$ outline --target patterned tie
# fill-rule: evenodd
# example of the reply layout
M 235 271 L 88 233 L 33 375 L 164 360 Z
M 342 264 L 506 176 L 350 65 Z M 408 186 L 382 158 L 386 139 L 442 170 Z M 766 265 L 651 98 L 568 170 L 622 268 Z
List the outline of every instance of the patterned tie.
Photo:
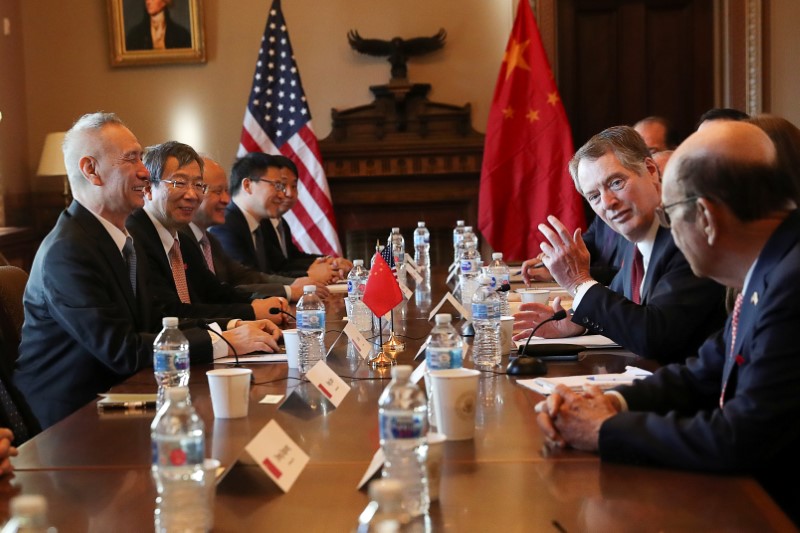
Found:
M 729 354 L 730 359 L 735 359 L 734 350 L 738 330 L 738 325 L 743 299 L 743 293 L 739 293 L 735 301 L 731 322 L 731 340 Z M 723 408 L 727 383 L 727 378 L 722 386 L 719 404 L 721 409 Z M 735 364 L 735 361 L 731 361 L 727 364 L 730 365 Z
M 27 427 L 8 390 L 0 378 L 0 403 L 8 419 L 11 429 L 14 434 L 14 441 L 18 443 L 23 442 L 29 438 Z
M 137 286 L 136 271 L 137 259 L 132 238 L 127 236 L 122 252 L 128 268 L 129 279 L 130 281 L 134 296 L 136 296 Z
M 266 272 L 267 268 L 266 250 L 264 244 L 264 237 L 261 225 L 259 225 L 253 233 L 256 255 L 258 269 L 263 272 Z
M 180 249 L 179 241 L 175 237 L 173 245 L 169 253 L 170 264 L 177 292 L 182 303 L 188 304 L 191 303 L 186 278 L 185 267 Z
M 202 250 L 206 263 L 209 269 L 213 274 L 215 271 L 209 240 L 205 232 L 202 237 L 199 241 L 200 246 Z
M 644 273 L 643 258 L 638 246 L 634 245 L 635 250 L 631 273 L 631 287 L 632 301 L 637 304 L 641 304 L 641 299 L 640 292 Z

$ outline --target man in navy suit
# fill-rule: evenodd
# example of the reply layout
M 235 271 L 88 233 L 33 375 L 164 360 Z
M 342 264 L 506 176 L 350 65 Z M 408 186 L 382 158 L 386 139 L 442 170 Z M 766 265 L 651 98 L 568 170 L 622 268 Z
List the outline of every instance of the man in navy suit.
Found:
M 661 363 L 680 362 L 694 353 L 706 338 L 721 327 L 725 320 L 724 288 L 713 281 L 696 277 L 666 228 L 660 226 L 655 212 L 661 200 L 659 172 L 642 138 L 630 126 L 611 127 L 596 135 L 577 151 L 570 163 L 570 171 L 578 189 L 601 219 L 624 238 L 621 269 L 607 288 L 591 277 L 589 264 L 590 256 L 578 229 L 572 234 L 556 217 L 548 217 L 550 225 L 542 224 L 538 227 L 548 241 L 542 244 L 543 261 L 557 282 L 574 297 L 572 319 L 546 324 L 536 332 L 545 337 L 563 337 L 579 335 L 588 330 L 607 336 L 628 350 L 642 357 L 655 359 Z M 560 302 L 555 302 L 552 308 L 539 304 L 522 304 L 516 329 L 535 326 L 560 309 Z M 524 332 L 515 337 L 524 338 Z
M 254 151 L 240 158 L 234 164 L 230 174 L 230 192 L 233 198 L 225 213 L 225 223 L 210 228 L 211 233 L 216 236 L 229 256 L 238 261 L 259 271 L 293 277 L 307 276 L 318 282 L 327 283 L 343 278 L 345 274 L 339 269 L 333 258 L 321 257 L 313 259 L 307 267 L 290 266 L 295 270 L 282 270 L 270 262 L 272 242 L 277 241 L 276 228 L 270 220 L 279 220 L 285 207 L 287 183 L 281 176 L 279 160 L 274 156 Z
M 148 184 L 149 173 L 141 161 L 143 149 L 135 137 L 114 114 L 96 113 L 81 117 L 67 133 L 63 145 L 66 166 L 74 200 L 42 243 L 35 257 L 24 297 L 25 322 L 13 380 L 43 428 L 50 426 L 133 374 L 152 364 L 152 345 L 160 326 L 162 310 L 154 306 L 150 290 L 144 250 L 131 239 L 125 228 L 125 221 L 131 211 L 143 205 L 143 192 Z M 263 322 L 243 324 L 221 334 L 242 353 L 276 349 L 274 324 Z M 190 342 L 191 363 L 209 363 L 216 354 L 225 355 L 228 350 L 224 342 L 213 342 L 208 332 L 196 327 L 185 327 L 184 332 Z
M 537 407 L 539 424 L 552 444 L 597 452 L 605 460 L 755 476 L 797 523 L 800 518 L 800 489 L 795 481 L 800 471 L 800 426 L 796 422 L 800 414 L 800 350 L 796 341 L 800 314 L 800 285 L 800 215 L 792 198 L 791 181 L 777 169 L 775 146 L 759 127 L 741 122 L 712 123 L 687 139 L 676 151 L 665 172 L 662 212 L 670 222 L 675 240 L 696 274 L 743 291 L 724 330 L 710 339 L 683 365 L 669 365 L 651 377 L 605 394 L 593 387 L 576 394 L 562 387 Z

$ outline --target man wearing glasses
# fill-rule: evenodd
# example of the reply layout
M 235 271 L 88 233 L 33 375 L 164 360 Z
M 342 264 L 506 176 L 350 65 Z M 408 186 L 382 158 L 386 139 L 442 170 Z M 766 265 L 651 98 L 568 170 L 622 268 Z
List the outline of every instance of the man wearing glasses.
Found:
M 336 269 L 332 258 L 321 257 L 314 259 L 307 267 L 296 270 L 283 271 L 270 262 L 270 243 L 275 237 L 275 227 L 269 220 L 280 219 L 285 203 L 287 187 L 281 176 L 279 160 L 274 156 L 258 152 L 246 154 L 235 162 L 231 171 L 229 182 L 232 201 L 227 208 L 224 224 L 210 228 L 211 233 L 219 239 L 228 255 L 245 265 L 263 272 L 280 274 L 291 277 L 306 276 L 323 283 L 330 283 L 343 277 L 344 273 Z
M 304 285 L 317 284 L 317 295 L 325 298 L 328 294 L 328 289 L 324 285 L 306 277 L 291 278 L 274 274 L 268 274 L 242 264 L 227 255 L 218 239 L 207 231 L 210 227 L 224 223 L 225 212 L 231 200 L 225 170 L 215 161 L 208 157 L 203 157 L 204 166 L 203 171 L 204 180 L 208 188 L 195 214 L 186 234 L 197 241 L 209 268 L 219 280 L 246 291 L 271 296 L 284 296 L 295 303 L 302 295 Z
M 542 260 L 557 282 L 574 297 L 572 319 L 545 324 L 536 334 L 553 338 L 580 335 L 588 330 L 609 337 L 626 349 L 642 357 L 655 359 L 661 363 L 681 362 L 694 353 L 703 341 L 724 324 L 724 288 L 713 281 L 697 278 L 676 246 L 669 231 L 659 224 L 660 185 L 658 171 L 643 140 L 635 130 L 626 126 L 616 126 L 597 134 L 576 152 L 568 167 L 576 187 L 599 217 L 625 239 L 621 269 L 607 288 L 590 277 L 589 254 L 578 230 L 572 233 L 555 217 L 548 217 L 550 225 L 542 224 L 538 227 L 548 240 L 542 244 Z M 562 308 L 557 298 L 552 308 L 539 304 L 522 304 L 516 329 L 533 327 Z
M 150 173 L 151 186 L 145 192 L 144 207 L 133 212 L 126 222 L 126 226 L 136 241 L 144 246 L 151 273 L 151 282 L 157 289 L 156 295 L 167 300 L 177 316 L 202 317 L 231 316 L 243 319 L 270 319 L 278 324 L 284 320 L 281 313 L 271 313 L 271 309 L 288 309 L 286 298 L 253 299 L 252 294 L 221 283 L 208 269 L 201 253 L 185 234 L 177 231 L 188 227 L 208 187 L 203 180 L 203 160 L 190 146 L 173 141 L 146 148 L 143 163 Z

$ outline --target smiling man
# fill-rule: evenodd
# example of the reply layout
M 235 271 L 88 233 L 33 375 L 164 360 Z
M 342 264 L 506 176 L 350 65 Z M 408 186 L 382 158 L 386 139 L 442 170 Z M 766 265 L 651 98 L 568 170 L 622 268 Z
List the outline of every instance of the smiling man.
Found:
M 677 249 L 668 229 L 660 227 L 655 210 L 660 204 L 660 187 L 658 171 L 642 138 L 630 126 L 611 127 L 596 135 L 577 151 L 569 166 L 576 187 L 601 219 L 625 239 L 621 269 L 607 288 L 592 278 L 589 269 L 589 254 L 578 229 L 571 233 L 556 217 L 549 217 L 550 225 L 540 224 L 539 229 L 548 240 L 542 244 L 543 261 L 555 280 L 574 297 L 571 321 L 564 320 L 544 325 L 537 333 L 546 337 L 563 337 L 583 334 L 587 330 L 607 336 L 635 354 L 664 363 L 680 362 L 693 353 L 710 334 L 722 327 L 725 319 L 723 286 L 695 277 L 681 252 Z M 514 329 L 533 327 L 562 308 L 557 300 L 552 308 L 539 304 L 522 304 Z M 529 330 L 514 337 L 524 338 Z
M 208 187 L 203 180 L 203 160 L 190 146 L 173 141 L 147 148 L 143 160 L 150 173 L 152 186 L 145 194 L 145 208 L 134 211 L 125 224 L 136 240 L 144 246 L 153 284 L 157 287 L 157 295 L 166 300 L 166 304 L 180 316 L 201 317 L 230 316 L 245 319 L 270 319 L 278 323 L 282 322 L 282 314 L 269 312 L 274 308 L 287 310 L 286 298 L 253 299 L 252 294 L 221 283 L 208 269 L 201 253 L 185 234 L 177 231 L 188 227 Z

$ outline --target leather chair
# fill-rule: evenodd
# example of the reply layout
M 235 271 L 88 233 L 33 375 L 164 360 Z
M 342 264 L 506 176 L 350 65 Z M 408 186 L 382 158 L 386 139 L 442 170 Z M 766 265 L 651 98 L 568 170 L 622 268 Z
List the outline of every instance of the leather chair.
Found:
M 23 302 L 23 295 L 28 278 L 28 274 L 23 270 L 14 266 L 0 266 L 0 334 L 4 342 L 6 355 L 2 362 L 7 374 L 11 375 L 18 355 L 18 349 L 21 338 L 21 330 L 24 319 Z

